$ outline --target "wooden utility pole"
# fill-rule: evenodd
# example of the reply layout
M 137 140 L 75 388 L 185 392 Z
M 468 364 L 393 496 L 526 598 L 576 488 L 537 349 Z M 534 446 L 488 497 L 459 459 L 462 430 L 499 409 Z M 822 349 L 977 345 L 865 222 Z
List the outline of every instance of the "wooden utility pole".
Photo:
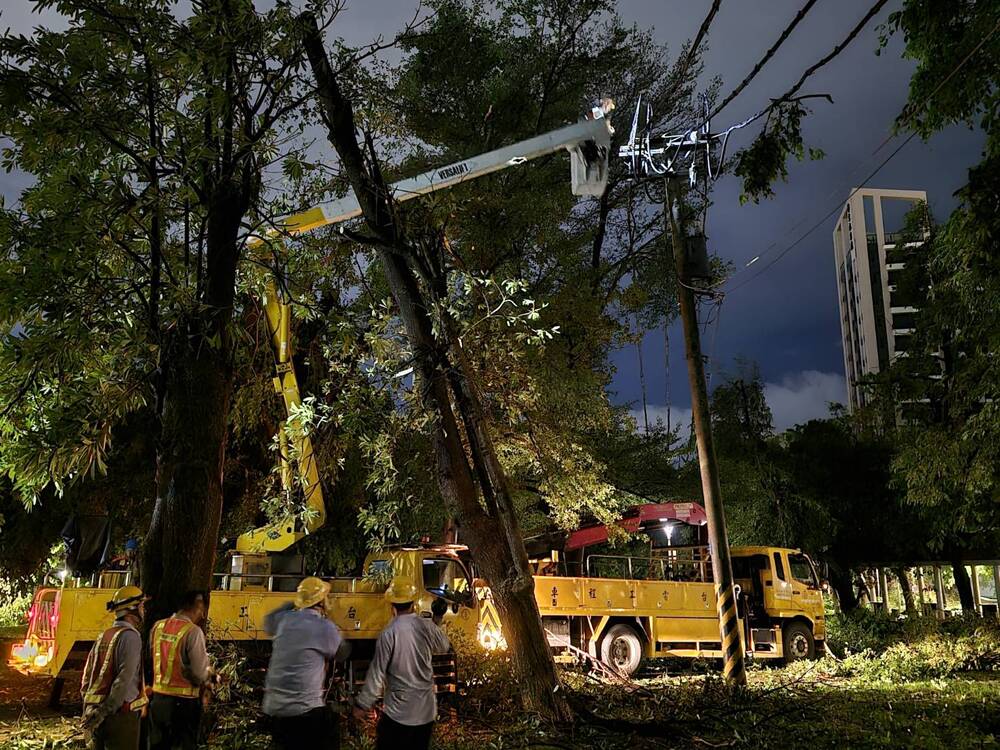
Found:
M 715 450 L 712 435 L 708 396 L 697 316 L 695 294 L 687 275 L 686 260 L 686 243 L 679 185 L 672 179 L 666 182 L 664 212 L 669 225 L 675 271 L 678 282 L 677 293 L 685 341 L 685 349 L 702 486 L 706 512 L 719 619 L 725 678 L 730 683 L 741 686 L 746 685 L 745 646 L 738 618 L 731 561 Z

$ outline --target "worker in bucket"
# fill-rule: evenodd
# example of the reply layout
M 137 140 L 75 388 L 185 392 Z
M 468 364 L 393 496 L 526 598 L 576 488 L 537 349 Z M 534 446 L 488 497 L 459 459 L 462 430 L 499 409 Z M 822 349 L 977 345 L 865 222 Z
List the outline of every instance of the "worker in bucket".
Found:
M 142 673 L 142 644 L 139 629 L 143 620 L 146 597 L 137 586 L 125 586 L 117 590 L 106 608 L 115 614 L 114 623 L 94 642 L 85 664 L 81 688 L 84 705 L 82 723 L 89 747 L 99 750 L 139 750 L 141 719 L 147 702 Z
M 447 604 L 441 599 L 434 600 L 433 619 L 420 616 L 413 607 L 419 591 L 412 583 L 397 579 L 385 594 L 394 611 L 394 617 L 378 638 L 373 659 L 369 666 L 364 686 L 357 699 L 353 712 L 356 719 L 363 720 L 369 716 L 378 698 L 383 695 L 383 710 L 376 728 L 376 750 L 394 750 L 401 747 L 410 750 L 426 750 L 429 746 L 437 711 L 432 660 L 434 655 L 448 653 L 451 644 L 440 626 Z
M 339 718 L 327 703 L 326 696 L 327 669 L 331 662 L 346 660 L 350 646 L 342 637 L 337 627 L 327 616 L 326 604 L 331 585 L 315 577 L 308 577 L 299 584 L 294 601 L 267 614 L 264 620 L 264 629 L 272 638 L 272 650 L 266 678 L 263 711 L 269 718 L 274 745 L 281 750 L 296 750 L 307 747 L 311 750 L 335 750 L 340 747 Z

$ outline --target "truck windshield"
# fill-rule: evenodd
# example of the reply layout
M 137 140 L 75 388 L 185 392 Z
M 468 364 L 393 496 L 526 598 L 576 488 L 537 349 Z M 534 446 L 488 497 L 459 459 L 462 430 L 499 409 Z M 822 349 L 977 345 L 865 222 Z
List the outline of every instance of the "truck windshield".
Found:
M 422 575 L 424 587 L 428 592 L 450 601 L 463 602 L 468 599 L 471 588 L 464 566 L 457 560 L 449 558 L 425 558 L 422 564 Z
M 789 554 L 788 557 L 790 570 L 793 577 L 796 581 L 800 582 L 812 587 L 819 587 L 809 558 L 803 554 Z

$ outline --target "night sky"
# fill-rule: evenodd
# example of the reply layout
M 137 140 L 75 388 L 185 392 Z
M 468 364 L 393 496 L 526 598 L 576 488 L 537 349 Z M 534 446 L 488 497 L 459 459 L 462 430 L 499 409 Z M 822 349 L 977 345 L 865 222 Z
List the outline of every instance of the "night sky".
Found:
M 835 207 L 902 141 L 896 138 L 874 153 L 887 137 L 894 119 L 904 105 L 913 64 L 900 58 L 901 40 L 896 37 L 879 57 L 877 25 L 901 4 L 891 1 L 866 32 L 803 87 L 803 93 L 829 93 L 836 103 L 816 102 L 803 130 L 808 144 L 827 153 L 824 160 L 791 164 L 787 183 L 775 186 L 776 197 L 760 205 L 739 205 L 739 184 L 730 177 L 717 182 L 708 221 L 709 248 L 739 268 L 756 255 L 762 259 L 731 282 L 744 282 Z M 767 384 L 767 395 L 779 429 L 826 413 L 826 402 L 846 400 L 831 234 L 837 216 L 832 216 L 773 267 L 725 297 L 717 325 L 707 329 L 705 351 L 715 355 L 709 365 L 716 383 L 739 356 L 757 363 Z M 712 124 L 716 131 L 744 118 L 789 88 L 803 70 L 831 50 L 869 9 L 872 0 L 822 0 L 754 81 Z M 956 204 L 952 194 L 964 183 L 967 168 L 979 160 L 983 134 L 956 126 L 924 143 L 915 138 L 866 184 L 873 187 L 926 190 L 935 216 L 942 221 Z M 720 75 L 724 95 L 744 77 L 801 6 L 803 0 L 725 0 L 710 32 L 705 58 L 705 80 Z M 711 0 L 619 0 L 620 13 L 626 21 L 653 30 L 657 39 L 668 44 L 672 55 L 697 32 Z M 350 44 L 362 44 L 381 34 L 389 38 L 415 13 L 415 0 L 353 0 L 332 30 Z M 662 413 L 665 402 L 664 331 L 650 332 L 643 347 L 650 415 Z M 616 354 L 612 399 L 638 408 L 641 396 L 636 349 L 631 347 Z M 670 329 L 671 400 L 675 423 L 687 421 L 689 399 L 679 327 Z M 23 32 L 40 21 L 21 0 L 6 0 L 1 23 Z M 0 175 L 0 190 L 11 200 L 25 182 L 18 176 Z M 618 127 L 626 127 L 632 103 L 619 101 Z M 729 145 L 742 146 L 756 131 L 751 128 Z

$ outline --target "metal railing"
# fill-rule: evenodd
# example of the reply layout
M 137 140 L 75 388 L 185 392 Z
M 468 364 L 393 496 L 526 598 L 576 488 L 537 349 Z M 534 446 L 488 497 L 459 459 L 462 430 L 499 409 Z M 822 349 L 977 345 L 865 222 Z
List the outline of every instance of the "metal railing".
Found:
M 56 599 L 59 592 L 55 589 L 46 589 L 39 592 L 34 601 L 29 612 L 29 622 L 28 635 L 33 636 L 41 640 L 54 640 L 57 621 L 57 612 Z
M 632 580 L 649 580 L 701 582 L 708 582 L 712 581 L 711 568 L 707 559 L 688 559 L 659 556 L 648 557 L 608 555 L 589 555 L 586 560 L 585 569 L 587 577 L 608 578 L 622 578 Z M 616 575 L 608 575 L 604 572 L 610 567 Z
M 248 586 L 253 586 L 255 591 L 261 588 L 269 592 L 275 592 L 275 581 L 288 580 L 294 580 L 297 584 L 308 576 L 302 574 L 268 574 L 252 573 L 214 573 L 212 579 L 216 582 L 212 590 L 244 590 L 240 588 L 232 588 L 233 581 L 246 582 Z M 373 593 L 369 588 L 358 590 L 359 584 L 372 584 L 369 579 L 354 577 L 344 577 L 342 578 L 324 578 L 331 586 L 331 593 Z M 279 589 L 277 593 L 294 593 L 294 588 L 287 591 Z M 342 587 L 346 583 L 350 585 Z
M 274 592 L 274 581 L 279 580 L 289 580 L 293 579 L 297 582 L 301 582 L 306 576 L 299 574 L 270 574 L 266 575 L 258 573 L 214 573 L 212 581 L 219 581 L 219 585 L 213 587 L 213 590 L 242 590 L 241 588 L 233 589 L 232 585 L 233 579 L 238 579 L 241 583 L 245 580 L 247 585 L 257 587 L 263 586 L 267 592 Z M 266 581 L 266 586 L 261 582 Z

